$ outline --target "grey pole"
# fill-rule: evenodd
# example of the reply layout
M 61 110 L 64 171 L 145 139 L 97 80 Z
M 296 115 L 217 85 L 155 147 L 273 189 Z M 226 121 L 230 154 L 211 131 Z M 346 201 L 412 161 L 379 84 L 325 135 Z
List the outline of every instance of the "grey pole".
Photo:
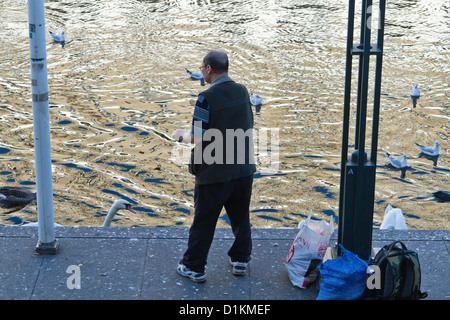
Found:
M 46 47 L 45 24 L 44 0 L 28 0 L 28 6 L 29 26 L 31 69 L 33 116 L 34 133 L 36 184 L 38 216 L 38 231 L 39 239 L 36 248 L 36 252 L 42 254 L 56 254 L 58 251 L 58 243 L 55 238 L 54 225 L 53 197 L 50 136 L 48 90 Z

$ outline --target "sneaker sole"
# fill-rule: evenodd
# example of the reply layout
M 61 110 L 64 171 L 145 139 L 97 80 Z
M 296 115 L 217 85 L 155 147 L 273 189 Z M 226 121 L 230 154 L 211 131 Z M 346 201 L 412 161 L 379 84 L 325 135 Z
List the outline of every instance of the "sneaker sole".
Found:
M 192 281 L 196 283 L 200 283 L 206 281 L 206 274 L 200 277 L 195 277 L 191 275 L 188 273 L 183 272 L 178 266 L 177 268 L 177 273 L 182 276 L 185 277 L 189 278 Z
M 233 268 L 232 273 L 237 276 L 243 276 L 247 274 L 247 265 L 245 265 L 245 266 L 240 263 L 232 262 L 230 259 L 230 263 Z M 235 267 L 242 268 L 244 269 L 238 269 Z M 238 264 L 237 266 L 234 264 Z

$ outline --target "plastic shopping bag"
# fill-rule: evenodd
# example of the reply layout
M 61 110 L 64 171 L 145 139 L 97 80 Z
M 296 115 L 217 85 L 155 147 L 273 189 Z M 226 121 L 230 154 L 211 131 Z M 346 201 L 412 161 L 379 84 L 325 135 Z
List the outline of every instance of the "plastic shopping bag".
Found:
M 288 275 L 293 285 L 303 289 L 309 287 L 316 279 L 319 273 L 317 269 L 322 261 L 327 249 L 331 235 L 333 232 L 333 217 L 331 217 L 330 224 L 323 220 L 317 221 L 311 221 L 312 210 L 311 210 L 307 219 L 300 225 L 300 229 L 294 241 L 286 258 L 285 263 L 288 273 Z
M 339 245 L 344 253 L 338 258 L 333 260 L 331 259 L 323 263 L 319 268 L 320 274 L 322 278 L 319 293 L 316 299 L 319 300 L 351 300 L 360 299 L 363 295 L 365 291 L 367 279 L 367 272 L 368 264 L 357 256 L 357 255 L 347 250 L 341 245 Z

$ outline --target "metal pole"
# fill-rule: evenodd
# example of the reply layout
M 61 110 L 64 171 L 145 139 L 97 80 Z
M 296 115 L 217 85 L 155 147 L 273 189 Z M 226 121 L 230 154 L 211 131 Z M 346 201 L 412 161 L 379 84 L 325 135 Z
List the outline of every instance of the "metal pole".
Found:
M 39 239 L 36 249 L 36 253 L 47 254 L 56 254 L 58 251 L 58 244 L 55 238 L 54 225 L 53 198 L 50 136 L 49 113 L 48 89 L 46 51 L 45 23 L 44 0 L 28 0 L 28 6 L 29 26 L 31 70 L 33 115 L 34 133 L 36 183 L 38 218 L 38 231 Z
M 342 148 L 341 157 L 341 172 L 345 172 L 345 166 L 347 161 L 348 155 L 349 120 L 350 112 L 351 89 L 352 71 L 352 61 L 353 57 L 351 52 L 353 44 L 354 15 L 355 13 L 355 0 L 349 0 L 348 23 L 347 45 L 346 60 L 345 85 L 344 105 L 343 126 Z M 343 227 L 342 229 L 343 215 L 343 189 L 345 175 L 341 173 L 340 182 L 339 212 L 338 229 L 338 243 L 342 243 L 342 235 Z
M 361 96 L 363 81 L 363 57 L 362 53 L 359 57 L 358 77 L 357 90 L 357 101 L 356 116 L 356 120 L 355 141 L 355 150 L 360 150 L 359 144 L 360 140 L 359 135 L 360 134 L 359 127 L 360 129 L 361 109 L 360 105 L 361 103 Z M 358 48 L 363 49 L 365 29 L 366 20 L 365 20 L 367 4 L 367 0 L 362 0 L 360 32 L 360 42 Z
M 362 72 L 360 92 L 360 96 L 358 97 L 360 100 L 360 108 L 359 119 L 358 123 L 359 125 L 356 129 L 358 133 L 358 139 L 357 143 L 358 157 L 358 165 L 361 166 L 364 164 L 365 160 L 364 154 L 365 148 L 366 117 L 367 111 L 368 78 L 369 76 L 370 54 L 371 49 L 370 40 L 371 31 L 368 26 L 367 22 L 371 13 L 367 12 L 366 8 L 372 5 L 372 0 L 364 0 L 366 6 L 364 10 L 361 28 L 364 32 L 362 32 L 364 39 L 362 42 L 363 44 L 363 54 L 359 57 L 362 59 L 362 63 L 359 64 L 362 66 Z
M 371 160 L 376 166 L 377 158 L 377 148 L 378 140 L 379 120 L 380 98 L 381 91 L 382 61 L 382 54 L 383 50 L 384 38 L 385 4 L 385 0 L 380 0 L 379 5 L 379 13 L 380 13 L 378 30 L 377 39 L 377 48 L 380 52 L 376 58 L 375 86 L 374 98 L 373 119 L 372 137 L 371 156 Z

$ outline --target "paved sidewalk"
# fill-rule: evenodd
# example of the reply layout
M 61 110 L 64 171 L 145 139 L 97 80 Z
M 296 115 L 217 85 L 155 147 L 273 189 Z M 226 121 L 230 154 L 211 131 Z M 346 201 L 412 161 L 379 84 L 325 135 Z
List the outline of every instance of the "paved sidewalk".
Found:
M 207 269 L 207 282 L 196 284 L 176 274 L 176 265 L 186 247 L 188 232 L 187 228 L 127 228 L 67 227 L 56 228 L 56 237 L 60 245 L 60 252 L 56 255 L 37 255 L 34 250 L 37 243 L 37 229 L 13 226 L 0 226 L 0 300 L 22 299 L 65 299 L 91 299 L 212 300 L 310 300 L 317 298 L 317 286 L 306 290 L 295 288 L 290 282 L 283 262 L 298 231 L 294 229 L 253 229 L 253 256 L 247 276 L 237 277 L 232 275 L 226 252 L 234 240 L 230 229 L 218 229 L 210 251 Z M 380 247 L 394 240 L 402 240 L 408 248 L 416 251 L 419 255 L 422 271 L 422 291 L 428 292 L 428 300 L 450 300 L 450 230 L 416 230 L 400 231 L 374 230 L 373 247 Z M 79 270 L 80 288 L 67 288 L 76 285 L 75 276 Z M 334 245 L 336 241 L 336 230 L 329 244 Z

